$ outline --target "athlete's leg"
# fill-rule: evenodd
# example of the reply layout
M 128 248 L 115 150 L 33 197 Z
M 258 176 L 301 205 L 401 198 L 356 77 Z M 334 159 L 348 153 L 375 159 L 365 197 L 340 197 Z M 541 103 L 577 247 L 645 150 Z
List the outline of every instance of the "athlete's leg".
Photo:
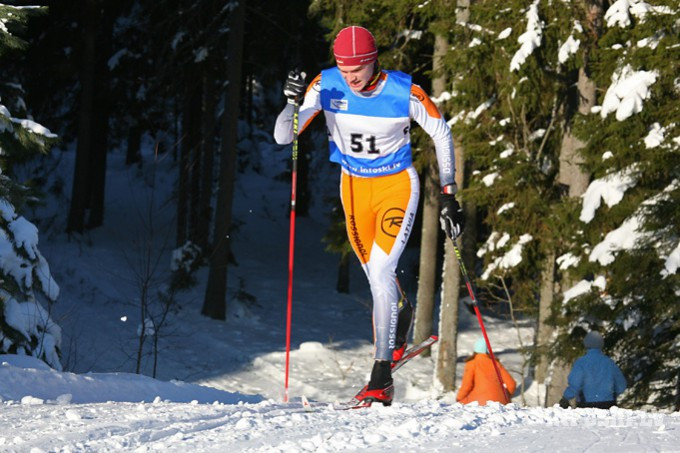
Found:
M 394 348 L 397 344 L 397 331 L 401 294 L 396 279 L 396 270 L 398 262 L 413 228 L 419 196 L 419 183 L 416 171 L 412 168 L 398 174 L 380 178 L 374 178 L 376 183 L 373 188 L 373 206 L 377 208 L 375 239 L 366 267 L 373 299 L 373 307 L 376 350 L 375 359 L 392 361 Z
M 352 177 L 343 172 L 341 180 L 341 198 L 344 210 L 348 237 L 355 253 L 360 261 L 369 281 L 373 302 L 373 318 L 376 349 L 375 358 L 379 360 L 392 360 L 392 352 L 397 344 L 397 327 L 399 323 L 400 300 L 403 306 L 402 295 L 396 280 L 396 270 L 398 262 L 412 230 L 419 197 L 419 183 L 417 173 L 412 167 L 402 172 L 394 175 L 372 178 Z M 408 318 L 406 331 L 403 335 L 403 342 L 410 326 Z

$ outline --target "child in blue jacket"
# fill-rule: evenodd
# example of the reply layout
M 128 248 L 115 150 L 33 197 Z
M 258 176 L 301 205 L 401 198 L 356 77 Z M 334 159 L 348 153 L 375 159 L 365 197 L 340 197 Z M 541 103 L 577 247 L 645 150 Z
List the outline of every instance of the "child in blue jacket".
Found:
M 627 387 L 626 380 L 616 363 L 601 351 L 604 341 L 600 333 L 591 330 L 586 336 L 583 343 L 587 350 L 586 354 L 575 361 L 568 377 L 568 384 L 559 403 L 562 408 L 569 408 L 569 400 L 576 398 L 577 407 L 584 408 L 588 407 L 593 408 L 609 409 L 616 404 L 616 399 Z

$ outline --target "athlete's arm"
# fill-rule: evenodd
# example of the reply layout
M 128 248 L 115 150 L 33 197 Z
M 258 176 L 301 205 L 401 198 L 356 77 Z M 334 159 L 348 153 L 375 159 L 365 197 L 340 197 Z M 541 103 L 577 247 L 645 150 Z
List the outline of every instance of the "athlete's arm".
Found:
M 300 132 L 304 131 L 314 117 L 318 114 L 321 109 L 320 84 L 321 78 L 320 73 L 312 81 L 308 87 L 303 101 L 300 107 L 298 120 L 300 127 Z M 275 124 L 274 137 L 276 143 L 283 145 L 290 144 L 293 140 L 293 124 L 294 106 L 291 104 L 286 104 L 286 106 L 278 116 Z
M 434 103 L 425 92 L 422 88 L 417 85 L 413 84 L 411 88 L 410 103 L 410 115 L 430 136 L 434 143 L 439 171 L 441 188 L 454 183 L 455 170 L 454 149 L 452 136 L 450 128 Z

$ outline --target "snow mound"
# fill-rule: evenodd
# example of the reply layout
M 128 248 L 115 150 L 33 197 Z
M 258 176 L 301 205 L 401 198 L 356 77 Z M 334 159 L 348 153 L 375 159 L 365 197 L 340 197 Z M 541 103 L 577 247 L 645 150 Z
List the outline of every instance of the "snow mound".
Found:
M 177 381 L 165 382 L 141 375 L 126 373 L 89 373 L 81 375 L 52 369 L 37 359 L 28 356 L 8 355 L 0 355 L 0 400 L 19 401 L 23 404 L 39 405 L 47 402 L 54 403 L 131 402 L 150 401 L 157 397 L 164 401 L 210 403 L 215 402 L 233 404 L 243 401 L 253 403 L 263 401 L 263 397 L 231 393 L 204 386 Z

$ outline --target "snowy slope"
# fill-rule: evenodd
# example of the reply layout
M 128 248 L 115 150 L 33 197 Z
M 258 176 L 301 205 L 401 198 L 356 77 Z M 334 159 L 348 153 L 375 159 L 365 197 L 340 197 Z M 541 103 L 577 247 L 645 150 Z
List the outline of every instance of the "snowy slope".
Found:
M 161 382 L 131 374 L 97 374 L 78 376 L 46 369 L 23 368 L 37 365 L 24 360 L 13 365 L 5 361 L 12 356 L 1 356 L 0 382 L 16 385 L 16 400 L 4 402 L 0 411 L 0 450 L 23 452 L 70 451 L 243 451 L 280 452 L 303 451 L 492 451 L 499 448 L 505 451 L 680 451 L 680 416 L 614 408 L 610 411 L 520 407 L 516 404 L 480 406 L 454 404 L 428 399 L 414 403 L 396 403 L 389 409 L 381 406 L 347 411 L 335 410 L 331 404 L 314 404 L 315 412 L 305 412 L 298 400 L 284 404 L 273 400 L 254 402 L 257 398 L 224 392 L 191 384 Z M 18 394 L 29 393 L 32 385 L 40 385 L 42 398 L 25 396 L 19 400 Z M 84 401 L 89 394 L 93 402 Z

